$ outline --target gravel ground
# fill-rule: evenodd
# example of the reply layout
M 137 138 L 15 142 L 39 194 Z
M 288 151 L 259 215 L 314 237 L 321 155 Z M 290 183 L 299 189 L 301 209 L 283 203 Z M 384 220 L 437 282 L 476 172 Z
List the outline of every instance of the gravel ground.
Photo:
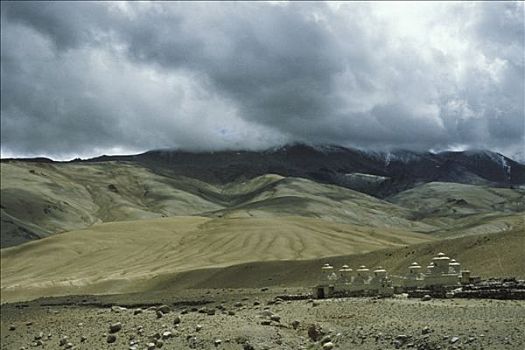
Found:
M 76 297 L 41 300 L 20 304 L 4 304 L 1 309 L 1 349 L 25 349 L 36 348 L 59 349 L 149 349 L 184 349 L 401 349 L 525 349 L 525 301 L 447 299 L 424 301 L 399 297 L 387 299 L 358 298 L 318 300 L 274 301 L 277 295 L 282 294 L 283 290 L 245 290 L 192 290 L 178 295 L 141 298 L 136 294 L 132 298 Z

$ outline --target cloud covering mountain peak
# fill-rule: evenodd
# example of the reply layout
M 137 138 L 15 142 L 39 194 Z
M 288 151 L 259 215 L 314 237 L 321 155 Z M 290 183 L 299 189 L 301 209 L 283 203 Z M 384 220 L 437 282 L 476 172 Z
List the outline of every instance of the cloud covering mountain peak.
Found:
M 515 2 L 495 3 L 219 3 L 35 2 L 2 2 L 2 153 L 23 155 L 86 156 L 116 152 L 135 152 L 154 148 L 173 147 L 201 150 L 228 149 L 260 149 L 295 141 L 312 143 L 349 145 L 365 148 L 403 148 L 417 150 L 460 148 L 488 148 L 512 155 L 522 149 L 524 141 L 524 4 Z

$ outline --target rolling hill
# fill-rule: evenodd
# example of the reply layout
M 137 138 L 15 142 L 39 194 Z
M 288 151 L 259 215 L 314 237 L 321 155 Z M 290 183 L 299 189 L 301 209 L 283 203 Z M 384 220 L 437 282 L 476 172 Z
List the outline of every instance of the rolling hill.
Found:
M 249 180 L 238 180 L 224 185 L 212 184 L 181 176 L 161 176 L 135 163 L 112 162 L 78 164 L 74 163 L 58 164 L 20 162 L 1 163 L 2 182 L 1 196 L 2 247 L 12 246 L 32 239 L 44 237 L 54 233 L 89 227 L 95 223 L 191 215 L 237 217 L 268 217 L 293 215 L 319 218 L 335 222 L 368 225 L 374 227 L 390 227 L 424 232 L 433 229 L 428 225 L 407 219 L 411 214 L 409 210 L 362 193 L 332 185 L 319 184 L 310 180 L 297 178 L 286 178 L 276 175 L 265 175 Z
M 220 152 L 216 154 L 157 151 L 135 156 L 107 157 L 87 161 L 55 162 L 43 159 L 23 160 L 1 160 L 1 301 L 23 300 L 43 296 L 86 293 L 100 294 L 142 292 L 173 288 L 213 286 L 249 286 L 253 278 L 248 271 L 260 274 L 262 284 L 284 285 L 311 282 L 319 263 L 326 261 L 390 265 L 394 272 L 401 271 L 411 259 L 426 260 L 439 249 L 458 257 L 473 269 L 487 276 L 497 273 L 522 275 L 522 263 L 511 262 L 521 254 L 524 239 L 525 189 L 519 185 L 523 165 L 487 152 L 433 154 L 401 153 L 390 154 L 370 153 L 340 148 L 317 148 L 298 145 L 265 152 Z M 283 269 L 304 272 L 298 280 Z M 490 263 L 475 254 L 494 256 Z

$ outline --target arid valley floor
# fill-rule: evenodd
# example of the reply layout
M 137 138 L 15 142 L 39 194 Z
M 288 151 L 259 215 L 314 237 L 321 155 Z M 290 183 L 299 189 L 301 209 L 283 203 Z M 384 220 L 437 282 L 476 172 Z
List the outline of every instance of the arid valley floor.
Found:
M 270 288 L 272 289 L 230 289 L 194 290 L 166 295 L 99 297 L 92 296 L 41 300 L 34 302 L 4 305 L 2 309 L 2 349 L 30 349 L 39 344 L 37 348 L 58 349 L 68 348 L 85 349 L 148 349 L 148 343 L 151 348 L 182 349 L 323 349 L 323 344 L 330 343 L 337 349 L 522 349 L 525 345 L 525 301 L 448 299 L 435 299 L 428 301 L 399 297 L 383 299 L 359 298 L 314 300 L 274 301 L 279 294 L 302 292 L 296 289 Z M 156 311 L 164 301 L 170 310 L 159 318 Z M 121 330 L 110 333 L 110 326 L 121 322 Z M 115 343 L 108 343 L 109 335 L 115 335 Z M 59 345 L 65 336 L 64 345 Z

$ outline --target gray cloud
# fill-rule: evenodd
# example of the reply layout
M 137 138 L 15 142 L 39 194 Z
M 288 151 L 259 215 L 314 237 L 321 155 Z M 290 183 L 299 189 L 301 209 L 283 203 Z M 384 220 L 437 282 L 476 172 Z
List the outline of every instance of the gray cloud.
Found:
M 402 6 L 383 3 L 350 3 L 344 4 L 306 3 L 271 4 L 263 3 L 215 3 L 2 2 L 2 83 L 2 155 L 92 156 L 102 153 L 133 152 L 162 147 L 179 147 L 188 149 L 263 148 L 293 141 L 336 144 L 377 148 L 406 148 L 419 150 L 457 148 L 490 148 L 512 155 L 522 150 L 524 142 L 524 15 L 522 3 L 439 3 Z

